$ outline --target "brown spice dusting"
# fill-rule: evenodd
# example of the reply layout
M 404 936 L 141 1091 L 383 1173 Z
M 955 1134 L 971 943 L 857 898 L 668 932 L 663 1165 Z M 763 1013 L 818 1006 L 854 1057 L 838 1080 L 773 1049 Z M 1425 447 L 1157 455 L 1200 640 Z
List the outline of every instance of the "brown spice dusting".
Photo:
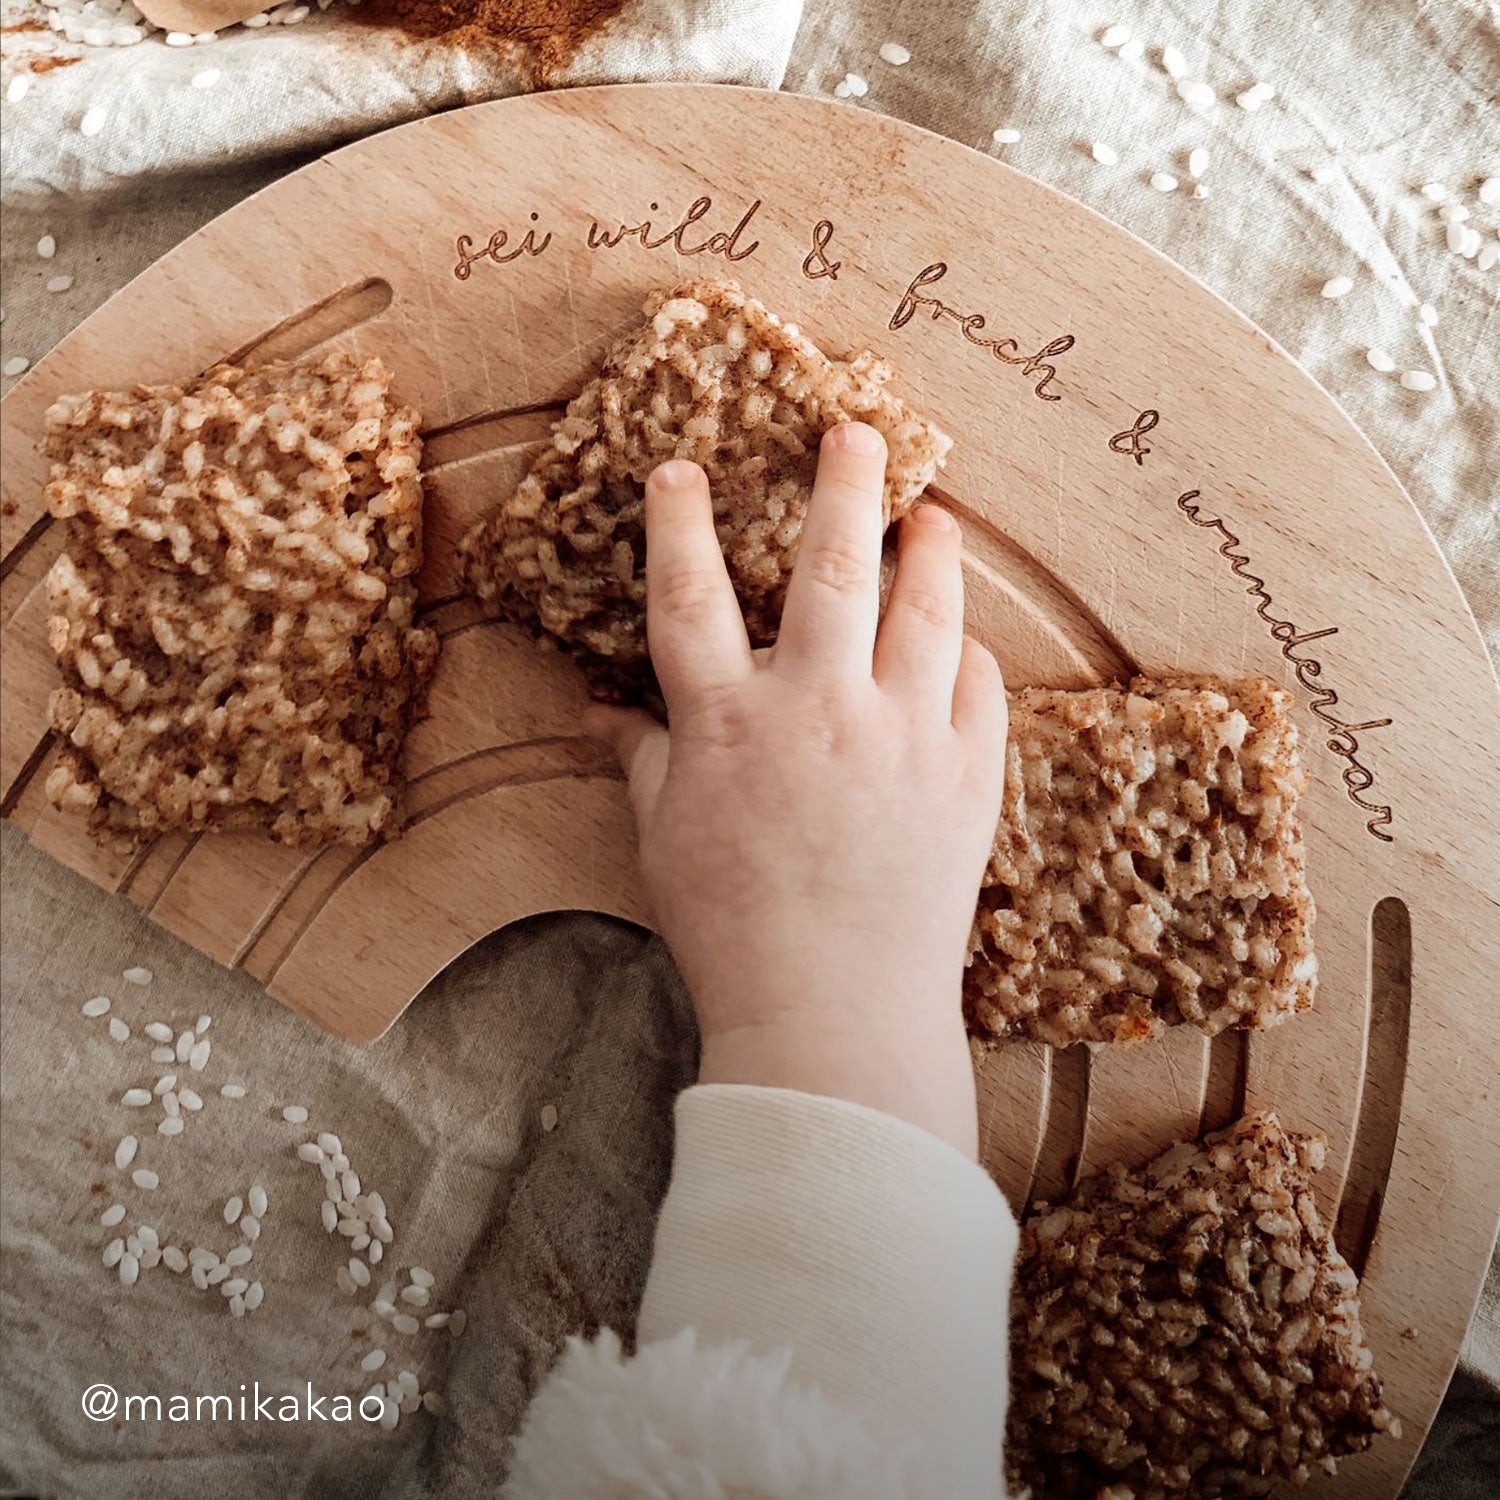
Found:
M 398 28 L 417 40 L 437 42 L 463 49 L 508 49 L 518 53 L 534 85 L 548 83 L 571 62 L 580 47 L 625 6 L 627 0 L 369 0 L 354 12 L 355 19 Z

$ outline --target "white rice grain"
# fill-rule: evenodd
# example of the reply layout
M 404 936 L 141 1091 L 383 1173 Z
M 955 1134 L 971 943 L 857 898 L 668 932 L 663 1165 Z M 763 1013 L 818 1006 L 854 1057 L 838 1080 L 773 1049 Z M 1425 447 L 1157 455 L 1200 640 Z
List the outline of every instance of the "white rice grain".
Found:
M 301 1142 L 296 1149 L 296 1154 L 301 1161 L 311 1164 L 320 1164 L 324 1159 L 323 1151 L 316 1142 Z
M 138 966 L 133 966 L 123 971 L 122 977 L 126 982 L 139 986 L 146 986 L 151 984 L 154 977 L 152 971 L 146 968 Z
M 125 1240 L 118 1237 L 113 1239 L 105 1246 L 101 1258 L 106 1268 L 114 1268 L 119 1262 L 125 1252 Z
M 447 1326 L 450 1315 L 445 1312 L 436 1312 L 426 1317 L 423 1321 L 423 1326 L 428 1329 L 439 1329 Z
M 1353 279 L 1345 275 L 1340 275 L 1329 279 L 1322 286 L 1320 295 L 1326 299 L 1336 300 L 1345 296 L 1353 289 L 1354 284 Z
M 207 1037 L 202 1037 L 191 1049 L 189 1060 L 189 1067 L 196 1072 L 201 1072 L 207 1064 L 211 1055 L 212 1043 Z
M 371 1274 L 369 1268 L 356 1257 L 351 1257 L 348 1266 L 348 1274 L 356 1286 L 361 1288 L 369 1286 L 371 1281 Z
M 1428 328 L 1437 327 L 1439 320 L 1439 315 L 1434 305 L 1429 302 L 1421 304 L 1417 313 L 1418 320 L 1421 325 Z
M 246 1089 L 243 1085 L 236 1083 L 225 1083 L 220 1090 L 220 1095 L 226 1099 L 243 1099 L 246 1095 Z
M 1120 47 L 1130 40 L 1132 36 L 1132 29 L 1126 24 L 1111 24 L 1104 29 L 1098 39 L 1101 46 L 1107 49 L 1113 50 Z
M 96 996 L 85 1002 L 81 1008 L 81 1013 L 86 1017 L 91 1019 L 103 1016 L 110 1010 L 112 1002 L 107 996 Z
M 188 1260 L 179 1247 L 169 1245 L 162 1248 L 162 1261 L 173 1273 L 180 1274 L 188 1269 Z
M 128 1167 L 135 1158 L 138 1147 L 138 1138 L 132 1134 L 127 1134 L 118 1142 L 114 1156 L 115 1167 L 122 1171 Z
M 108 1207 L 101 1215 L 99 1221 L 103 1227 L 112 1227 L 118 1224 L 124 1219 L 126 1212 L 124 1205 L 120 1203 L 115 1203 Z
M 371 1265 L 378 1265 L 383 1258 L 384 1246 L 377 1240 L 371 1242 L 367 1249 L 367 1259 Z
M 1218 99 L 1215 90 L 1205 82 L 1186 79 L 1181 79 L 1176 82 L 1176 92 L 1181 100 L 1195 110 L 1202 110 L 1212 107 Z
M 111 1017 L 108 1026 L 110 1036 L 115 1041 L 122 1044 L 130 1039 L 131 1032 L 128 1024 L 118 1017 Z
M 159 1175 L 154 1171 L 149 1169 L 137 1169 L 132 1174 L 132 1180 L 138 1188 L 147 1191 L 154 1191 L 159 1187 L 160 1183 Z
M 385 1402 L 383 1411 L 379 1421 L 380 1426 L 387 1431 L 394 1430 L 399 1421 L 400 1407 L 398 1403 L 387 1398 Z
M 319 1133 L 316 1139 L 316 1144 L 321 1151 L 331 1157 L 340 1154 L 342 1150 L 342 1144 L 340 1138 L 331 1132 L 324 1131 Z
M 264 1217 L 268 1207 L 268 1196 L 263 1185 L 256 1183 L 250 1189 L 248 1196 L 248 1203 L 251 1213 L 258 1219 Z
M 159 1077 L 153 1091 L 158 1096 L 163 1096 L 175 1088 L 178 1075 L 174 1073 L 168 1073 Z
M 198 1016 L 195 1026 L 196 1033 L 200 1036 L 208 1030 L 212 1023 L 212 1016 L 206 1012 Z
M 52 259 L 56 253 L 56 241 L 54 236 L 49 233 L 41 236 L 36 245 L 36 253 L 39 258 L 46 259 Z
M 308 1110 L 304 1106 L 292 1105 L 282 1108 L 281 1115 L 284 1121 L 293 1124 L 300 1124 L 305 1123 L 308 1117 Z
M 244 1296 L 237 1293 L 230 1298 L 229 1305 L 229 1313 L 236 1318 L 243 1317 L 245 1310 Z
M 444 1400 L 437 1391 L 430 1389 L 422 1394 L 421 1403 L 430 1415 L 441 1416 L 445 1408 Z
M 195 1034 L 190 1030 L 184 1030 L 178 1037 L 175 1052 L 176 1058 L 179 1062 L 186 1063 L 190 1057 L 195 1041 Z
M 1169 44 L 1161 49 L 1160 56 L 1161 65 L 1168 76 L 1175 80 L 1185 77 L 1188 69 L 1187 59 L 1178 47 Z
M 360 1369 L 366 1372 L 372 1372 L 380 1368 L 385 1364 L 387 1357 L 386 1350 L 377 1347 L 369 1351 L 360 1361 Z
M 180 1105 L 176 1093 L 170 1090 L 161 1096 L 161 1102 L 165 1113 L 168 1118 L 178 1117 L 180 1110 Z
M 358 1175 L 351 1169 L 343 1172 L 340 1180 L 344 1195 L 351 1203 L 360 1196 L 361 1184 Z
M 262 1305 L 265 1293 L 263 1284 L 259 1279 L 251 1283 L 244 1295 L 245 1299 L 244 1304 L 247 1311 L 254 1311 Z
M 208 68 L 194 74 L 191 80 L 191 86 L 196 89 L 208 89 L 218 83 L 223 76 L 221 70 L 214 68 Z
M 153 1021 L 146 1024 L 144 1031 L 145 1035 L 152 1040 L 161 1043 L 169 1043 L 173 1041 L 174 1034 L 170 1027 L 159 1021 Z
M 911 53 L 905 46 L 894 42 L 885 42 L 879 50 L 879 55 L 884 61 L 893 66 L 903 66 L 911 61 Z
M 429 1270 L 421 1266 L 412 1266 L 408 1273 L 412 1283 L 417 1286 L 430 1289 L 435 1286 L 435 1277 Z
M 1091 155 L 1095 162 L 1104 166 L 1114 166 L 1118 164 L 1120 159 L 1117 151 L 1111 146 L 1103 142 L 1094 142 L 1091 147 Z
M 420 1385 L 416 1374 L 408 1369 L 403 1369 L 398 1373 L 397 1380 L 399 1386 L 405 1393 L 414 1394 L 420 1392 Z
M 1201 179 L 1209 166 L 1210 158 L 1209 153 L 1205 147 L 1195 147 L 1189 153 L 1187 159 L 1188 174 L 1196 180 Z
M 226 1264 L 220 1262 L 206 1269 L 204 1280 L 209 1287 L 221 1284 L 229 1277 L 231 1268 Z
M 13 76 L 7 85 L 6 100 L 10 103 L 19 103 L 29 91 L 31 84 L 31 74 L 24 72 L 20 72 Z
M 169 1115 L 158 1122 L 157 1133 L 165 1137 L 174 1137 L 183 1133 L 185 1126 L 183 1118 L 179 1115 Z
M 151 1092 L 143 1088 L 136 1087 L 127 1090 L 121 1097 L 121 1103 L 128 1107 L 141 1107 L 150 1103 L 152 1098 Z
M 193 1089 L 184 1087 L 177 1091 L 178 1102 L 182 1108 L 191 1112 L 196 1112 L 202 1109 L 203 1101 L 200 1095 Z
M 431 1295 L 427 1287 L 419 1285 L 409 1285 L 400 1292 L 401 1299 L 409 1304 L 420 1308 L 425 1307 L 430 1303 Z
M 413 1316 L 403 1313 L 397 1313 L 390 1318 L 392 1327 L 398 1332 L 408 1335 L 418 1333 L 420 1326 L 418 1319 Z
M 1396 362 L 1389 353 L 1379 347 L 1371 347 L 1366 352 L 1365 358 L 1370 367 L 1382 373 L 1389 373 L 1395 370 Z
M 1415 392 L 1429 392 L 1435 389 L 1437 384 L 1435 376 L 1426 370 L 1416 369 L 1404 371 L 1400 378 L 1400 383 L 1403 388 Z
M 133 1285 L 137 1282 L 140 1272 L 140 1262 L 136 1256 L 126 1252 L 120 1257 L 118 1269 L 119 1278 L 122 1284 L 129 1286 Z
M 254 1215 L 246 1214 L 239 1222 L 238 1228 L 247 1240 L 254 1242 L 259 1239 L 261 1232 L 261 1223 Z
M 243 1203 L 240 1196 L 234 1195 L 225 1202 L 222 1213 L 225 1224 L 234 1225 L 243 1213 Z
M 8 358 L 0 369 L 7 378 L 16 376 L 25 372 L 30 366 L 29 358 L 17 355 Z
M 992 134 L 992 139 L 996 145 L 1006 145 L 1018 143 L 1021 138 L 1021 132 L 1017 129 L 1010 127 L 1001 127 L 994 130 Z
M 1174 192 L 1179 185 L 1177 177 L 1165 172 L 1159 171 L 1151 175 L 1150 186 L 1157 191 L 1164 194 Z M 545 1123 L 544 1117 L 544 1130 L 549 1128 Z M 555 1125 L 555 1109 L 553 1124 Z
M 322 1221 L 325 1231 L 332 1233 L 337 1229 L 338 1215 L 333 1203 L 325 1198 L 320 1205 Z
M 175 1061 L 175 1053 L 171 1046 L 160 1046 L 153 1049 L 150 1055 L 150 1059 L 153 1063 L 162 1064 L 169 1064 Z
M 248 1289 L 248 1281 L 242 1277 L 230 1277 L 220 1284 L 220 1294 L 227 1298 L 242 1294 Z
M 229 1250 L 224 1257 L 224 1263 L 232 1267 L 238 1267 L 249 1263 L 253 1256 L 253 1251 L 249 1245 L 240 1245 Z

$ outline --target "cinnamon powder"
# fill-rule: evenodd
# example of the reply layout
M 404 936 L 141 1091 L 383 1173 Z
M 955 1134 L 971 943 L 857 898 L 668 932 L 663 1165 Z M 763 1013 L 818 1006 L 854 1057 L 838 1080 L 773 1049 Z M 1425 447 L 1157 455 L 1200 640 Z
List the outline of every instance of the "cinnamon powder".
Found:
M 535 83 L 547 83 L 572 60 L 579 47 L 627 4 L 627 0 L 368 0 L 352 13 L 357 19 L 397 27 L 414 39 L 471 50 L 502 49 L 516 51 Z

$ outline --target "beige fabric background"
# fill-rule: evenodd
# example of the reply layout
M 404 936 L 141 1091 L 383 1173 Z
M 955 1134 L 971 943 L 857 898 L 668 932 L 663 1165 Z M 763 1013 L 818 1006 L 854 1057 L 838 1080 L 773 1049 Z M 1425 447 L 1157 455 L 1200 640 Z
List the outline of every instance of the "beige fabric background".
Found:
M 553 918 L 489 938 L 431 986 L 384 1042 L 363 1050 L 334 1042 L 29 849 L 4 829 L 0 1125 L 0 1485 L 64 1495 L 459 1496 L 493 1491 L 506 1437 L 566 1331 L 630 1322 L 669 1160 L 669 1103 L 695 1067 L 689 1011 L 659 944 L 597 918 Z M 1448 255 L 1420 182 L 1464 187 L 1500 169 L 1500 34 L 1495 7 L 1474 1 L 1322 0 L 1303 8 L 1142 0 L 1099 9 L 1033 0 L 924 0 L 924 4 L 645 0 L 580 61 L 577 82 L 684 76 L 828 93 L 848 69 L 871 82 L 860 107 L 885 110 L 984 149 L 999 124 L 1024 132 L 1005 158 L 1102 211 L 1176 258 L 1270 332 L 1340 399 L 1393 465 L 1445 548 L 1494 652 L 1500 648 L 1500 276 Z M 209 48 L 91 53 L 4 109 L 3 356 L 38 357 L 114 290 L 199 224 L 320 149 L 427 110 L 515 90 L 512 72 L 355 33 L 336 8 L 298 28 L 232 34 Z M 299 1102 L 343 1138 L 360 1173 L 392 1205 L 396 1264 L 424 1263 L 438 1275 L 440 1304 L 470 1311 L 466 1336 L 385 1337 L 392 1361 L 447 1391 L 447 1416 L 407 1418 L 391 1437 L 354 1425 L 113 1427 L 85 1422 L 77 1404 L 86 1385 L 107 1379 L 124 1391 L 236 1393 L 241 1380 L 284 1391 L 359 1392 L 370 1317 L 333 1288 L 334 1254 L 316 1221 L 318 1182 L 291 1158 L 280 1106 Z M 98 1211 L 115 1196 L 112 1143 L 136 1122 L 117 1096 L 152 1073 L 138 1030 L 153 1017 L 186 1025 L 203 1010 L 214 1014 L 204 1112 L 175 1143 L 147 1134 L 141 1157 L 163 1173 L 160 1192 L 119 1195 L 178 1239 L 228 1247 L 221 1202 L 259 1178 L 273 1199 L 254 1265 L 268 1286 L 265 1308 L 239 1323 L 160 1267 L 128 1293 L 99 1264 Z M 1500 1284 L 1491 1293 L 1409 1494 L 1422 1500 L 1479 1500 L 1500 1473 Z M 1227 98 L 1258 77 L 1278 85 L 1279 99 L 1252 117 L 1228 104 L 1201 118 L 1177 102 L 1154 56 L 1169 41 Z M 1199 143 L 1212 151 L 1210 201 L 1154 194 L 1143 179 Z M 1439 391 L 1419 397 L 1365 367 L 1368 343 L 1441 375 Z M 1140 64 L 1103 53 L 1092 35 L 1123 19 L 1153 48 Z M 77 1007 L 102 990 L 138 1034 L 121 1048 Z M 112 125 L 90 142 L 69 128 L 95 102 L 109 106 Z M 1316 296 L 1325 277 L 1355 274 L 1357 290 L 1338 304 Z M 1122 152 L 1120 168 L 1100 169 L 1085 151 L 1098 138 Z M 876 56 L 886 39 L 910 47 L 912 63 L 896 70 Z M 215 91 L 189 90 L 191 74 L 211 65 L 225 74 Z M 131 962 L 156 972 L 146 992 L 118 980 Z M 1412 310 L 1425 299 L 1439 306 L 1439 327 L 1420 330 Z M 1304 169 L 1336 160 L 1339 181 L 1315 185 Z M 57 235 L 56 261 L 34 258 L 41 233 Z M 66 295 L 42 290 L 48 274 L 77 277 Z M 216 1094 L 232 1078 L 252 1091 L 236 1104 Z M 540 1111 L 550 1102 L 561 1123 L 544 1133 Z M 6 36 L 5 58 L 36 42 Z M 2 0 L 8 25 L 26 6 Z

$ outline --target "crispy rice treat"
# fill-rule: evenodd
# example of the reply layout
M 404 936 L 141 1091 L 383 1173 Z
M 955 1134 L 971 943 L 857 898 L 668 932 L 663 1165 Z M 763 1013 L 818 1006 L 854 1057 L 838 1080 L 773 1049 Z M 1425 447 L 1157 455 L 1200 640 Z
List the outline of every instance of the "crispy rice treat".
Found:
M 466 537 L 460 548 L 468 587 L 478 598 L 533 631 L 540 629 L 580 656 L 597 690 L 612 696 L 640 696 L 653 686 L 645 642 L 643 485 L 654 466 L 673 457 L 696 460 L 708 471 L 722 545 L 753 645 L 774 642 L 824 431 L 843 420 L 860 419 L 880 429 L 890 447 L 884 506 L 887 522 L 909 511 L 951 447 L 949 438 L 887 391 L 893 367 L 867 351 L 835 361 L 730 281 L 703 279 L 652 296 L 645 305 L 646 323 L 625 336 L 554 428 L 550 443 L 512 496 Z
M 421 548 L 418 414 L 392 405 L 383 363 L 330 354 L 250 372 L 224 365 L 187 384 L 62 397 L 47 413 L 50 512 L 67 523 L 66 547 L 49 576 L 50 638 L 65 679 L 50 705 L 63 753 L 46 786 L 56 806 L 87 810 L 96 837 L 135 842 L 172 830 L 263 828 L 284 844 L 364 843 L 397 828 L 402 743 L 435 662 L 438 639 L 413 623 Z
M 1276 1477 L 1299 1483 L 1401 1426 L 1386 1408 L 1361 1327 L 1357 1280 L 1321 1222 L 1310 1185 L 1326 1154 L 1322 1140 L 1284 1132 L 1273 1114 L 1262 1113 L 1198 1144 L 1181 1143 L 1138 1170 L 1114 1168 L 1083 1182 L 1064 1206 L 1037 1205 L 1022 1227 L 1013 1300 L 1007 1466 L 1015 1495 L 1028 1485 L 1035 1500 L 1202 1500 L 1263 1494 Z
M 1314 904 L 1307 889 L 1297 804 L 1305 782 L 1287 693 L 1264 680 L 1140 679 L 1125 687 L 1064 691 L 1029 689 L 1012 696 L 1004 807 L 977 912 L 964 1001 L 972 1033 L 982 1040 L 1029 1038 L 1052 1044 L 1138 1041 L 1187 1023 L 1211 1035 L 1230 1028 L 1265 1028 L 1311 1006 L 1317 973 L 1311 938 Z

